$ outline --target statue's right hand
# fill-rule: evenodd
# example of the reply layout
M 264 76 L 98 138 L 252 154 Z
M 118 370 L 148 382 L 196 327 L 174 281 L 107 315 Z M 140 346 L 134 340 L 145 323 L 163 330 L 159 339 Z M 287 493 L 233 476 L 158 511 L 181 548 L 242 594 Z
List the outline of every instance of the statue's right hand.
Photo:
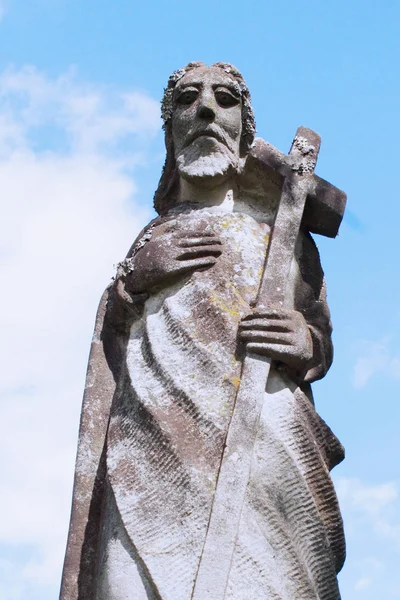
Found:
M 212 267 L 222 252 L 221 241 L 213 232 L 188 230 L 183 232 L 169 232 L 154 236 L 142 247 L 132 259 L 132 269 L 126 279 L 126 287 L 128 291 L 134 294 L 145 292 L 150 292 L 155 288 L 164 286 L 179 277 L 193 271 Z

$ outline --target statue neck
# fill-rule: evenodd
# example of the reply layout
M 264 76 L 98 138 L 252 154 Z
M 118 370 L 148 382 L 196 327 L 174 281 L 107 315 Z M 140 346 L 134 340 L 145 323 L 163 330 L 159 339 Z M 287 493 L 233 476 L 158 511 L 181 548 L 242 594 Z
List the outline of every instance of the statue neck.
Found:
M 179 189 L 177 199 L 177 204 L 192 204 L 204 206 L 219 206 L 232 210 L 238 195 L 238 187 L 236 182 L 233 177 L 217 185 L 199 185 L 188 181 L 180 176 L 179 183 Z

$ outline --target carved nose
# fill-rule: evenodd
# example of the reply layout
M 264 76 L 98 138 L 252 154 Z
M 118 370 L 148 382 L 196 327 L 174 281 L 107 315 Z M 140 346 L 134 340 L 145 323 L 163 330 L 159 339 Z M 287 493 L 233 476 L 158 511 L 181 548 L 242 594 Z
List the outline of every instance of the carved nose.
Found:
M 210 107 L 205 105 L 201 105 L 199 108 L 198 113 L 198 117 L 209 122 L 213 121 L 215 117 L 215 113 L 213 109 Z

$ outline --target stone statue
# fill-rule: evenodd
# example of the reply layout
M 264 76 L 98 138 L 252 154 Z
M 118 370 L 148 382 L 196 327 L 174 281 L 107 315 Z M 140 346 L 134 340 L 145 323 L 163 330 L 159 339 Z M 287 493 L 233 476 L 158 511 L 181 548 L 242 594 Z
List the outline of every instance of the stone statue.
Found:
M 319 254 L 309 231 L 335 237 L 344 208 L 345 194 L 313 174 L 320 137 L 301 127 L 288 157 L 260 139 L 254 141 L 255 127 L 249 92 L 240 73 L 230 64 L 191 63 L 171 75 L 162 102 L 167 158 L 155 197 L 155 207 L 159 214 L 138 236 L 101 301 L 91 350 L 81 422 L 71 522 L 61 593 L 61 600 L 256 600 L 339 600 L 337 574 L 343 564 L 345 552 L 342 522 L 329 471 L 344 458 L 343 447 L 315 410 L 310 383 L 325 376 L 332 360 L 331 324 Z

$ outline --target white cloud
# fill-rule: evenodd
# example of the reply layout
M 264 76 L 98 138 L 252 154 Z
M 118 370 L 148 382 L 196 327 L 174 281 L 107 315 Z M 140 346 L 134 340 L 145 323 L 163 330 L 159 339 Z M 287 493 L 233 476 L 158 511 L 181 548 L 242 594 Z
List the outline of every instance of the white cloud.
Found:
M 52 80 L 30 66 L 19 71 L 9 70 L 0 75 L 0 181 L 2 212 L 0 246 L 2 261 L 2 310 L 0 314 L 2 380 L 0 388 L 2 407 L 0 510 L 0 545 L 9 547 L 13 566 L 8 572 L 7 590 L 0 584 L 0 600 L 53 597 L 58 584 L 69 517 L 76 438 L 87 357 L 97 303 L 113 272 L 113 265 L 123 257 L 138 231 L 150 219 L 150 207 L 137 204 L 137 185 L 132 177 L 132 167 L 148 160 L 151 141 L 159 130 L 158 102 L 139 92 L 111 90 L 79 82 L 73 71 Z M 0 560 L 0 572 L 6 569 Z
M 340 478 L 336 484 L 336 489 L 341 501 L 371 518 L 375 518 L 383 513 L 386 508 L 394 503 L 398 498 L 398 492 L 396 483 L 392 482 L 375 485 L 367 485 L 357 479 L 345 478 Z
M 74 68 L 55 79 L 50 79 L 34 67 L 29 66 L 19 70 L 11 68 L 3 72 L 0 77 L 0 102 L 2 119 L 6 127 L 4 132 L 0 129 L 0 150 L 9 152 L 10 148 L 32 148 L 32 135 L 41 128 L 65 136 L 67 145 L 73 152 L 84 153 L 101 152 L 109 154 L 122 140 L 127 141 L 133 133 L 143 139 L 154 136 L 159 128 L 159 103 L 140 92 L 120 92 L 104 87 L 97 86 L 77 81 Z M 125 153 L 122 159 L 131 161 L 130 155 Z M 135 145 L 131 144 L 130 151 L 138 144 L 136 138 Z
M 336 488 L 342 510 L 350 517 L 350 527 L 355 525 L 360 528 L 368 526 L 377 537 L 392 543 L 396 551 L 400 551 L 400 526 L 399 517 L 400 501 L 399 488 L 397 482 L 390 482 L 374 485 L 368 485 L 355 478 L 339 478 L 336 482 Z M 370 559 L 369 567 L 378 570 L 383 566 L 378 559 Z
M 374 596 L 376 588 L 381 585 L 381 577 L 385 568 L 383 562 L 374 557 L 369 557 L 359 561 L 355 561 L 352 575 L 355 579 L 355 582 L 353 586 L 354 591 L 365 597 L 365 592 L 369 592 Z M 361 572 L 361 576 L 356 574 Z M 370 594 L 366 595 L 370 598 Z
M 389 585 L 389 597 L 392 598 L 400 598 L 400 585 L 397 583 L 393 585 Z
M 363 560 L 363 566 L 368 569 L 369 572 L 380 572 L 384 570 L 384 564 L 380 560 L 375 557 L 368 557 Z
M 392 597 L 391 586 L 393 582 L 392 575 L 400 557 L 400 502 L 399 483 L 393 481 L 375 484 L 366 483 L 356 478 L 336 478 L 335 485 L 344 521 L 347 542 L 348 554 L 344 570 L 341 576 L 341 581 L 351 596 L 355 591 L 359 596 L 367 599 Z
M 371 586 L 372 582 L 372 579 L 368 577 L 365 577 L 358 579 L 354 587 L 355 591 L 359 592 L 367 589 Z
M 359 389 L 367 385 L 371 378 L 379 374 L 396 379 L 400 379 L 400 355 L 391 349 L 391 337 L 386 337 L 379 341 L 371 341 L 363 340 L 358 343 L 358 351 L 359 355 L 356 361 L 353 372 L 353 381 L 354 387 Z

